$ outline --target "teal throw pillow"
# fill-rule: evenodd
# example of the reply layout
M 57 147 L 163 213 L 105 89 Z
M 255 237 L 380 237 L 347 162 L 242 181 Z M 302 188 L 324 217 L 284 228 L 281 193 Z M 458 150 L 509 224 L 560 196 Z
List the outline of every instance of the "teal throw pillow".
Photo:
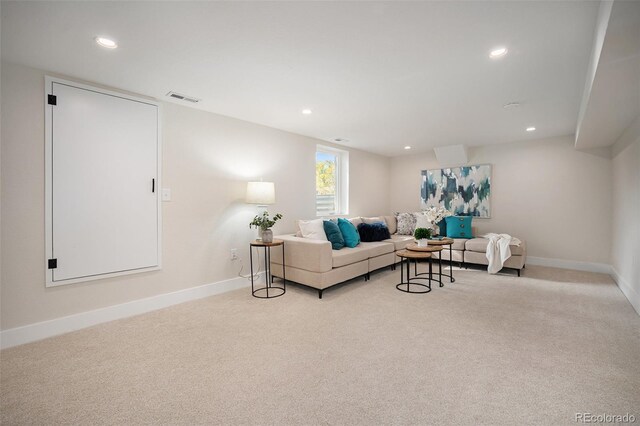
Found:
M 360 242 L 360 237 L 358 232 L 355 226 L 348 220 L 342 218 L 338 218 L 338 226 L 341 232 L 345 242 L 346 247 L 352 248 L 357 246 Z
M 465 238 L 469 239 L 473 237 L 472 234 L 472 216 L 450 216 L 445 218 L 446 222 L 446 236 L 450 238 Z
M 323 223 L 324 230 L 327 238 L 331 243 L 333 250 L 338 250 L 342 249 L 345 245 L 345 241 L 339 227 L 338 227 L 337 223 L 328 220 L 324 220 Z

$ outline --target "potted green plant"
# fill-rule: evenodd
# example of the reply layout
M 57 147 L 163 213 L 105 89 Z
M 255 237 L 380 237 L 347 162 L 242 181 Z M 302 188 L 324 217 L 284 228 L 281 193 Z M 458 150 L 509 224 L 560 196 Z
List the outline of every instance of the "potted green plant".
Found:
M 259 238 L 265 243 L 269 243 L 273 242 L 273 233 L 270 228 L 274 226 L 277 221 L 281 219 L 283 215 L 279 213 L 275 214 L 272 218 L 269 217 L 269 213 L 265 210 L 262 215 L 256 215 L 250 223 L 248 227 L 257 227 L 259 234 Z
M 432 230 L 428 228 L 416 228 L 414 232 L 414 236 L 417 242 L 418 246 L 423 247 L 428 245 L 428 239 L 430 239 L 432 235 Z

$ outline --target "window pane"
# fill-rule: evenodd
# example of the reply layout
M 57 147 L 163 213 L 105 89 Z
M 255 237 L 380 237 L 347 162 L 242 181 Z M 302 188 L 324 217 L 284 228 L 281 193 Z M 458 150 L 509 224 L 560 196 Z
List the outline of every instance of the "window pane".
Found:
M 337 155 L 324 152 L 316 152 L 316 205 L 317 215 L 331 215 L 337 213 Z

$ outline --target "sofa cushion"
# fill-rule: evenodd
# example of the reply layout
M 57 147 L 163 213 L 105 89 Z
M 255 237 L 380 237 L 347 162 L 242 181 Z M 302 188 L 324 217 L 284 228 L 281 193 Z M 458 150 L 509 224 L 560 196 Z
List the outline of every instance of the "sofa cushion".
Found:
M 391 238 L 383 241 L 383 242 L 392 243 L 394 246 L 396 251 L 405 249 L 407 246 L 415 241 L 414 237 L 410 236 L 394 234 L 395 235 L 391 235 Z
M 360 236 L 362 242 L 370 242 L 381 241 L 390 238 L 390 234 L 388 229 L 385 223 L 376 222 L 371 224 L 363 223 L 358 226 L 358 232 Z
M 355 218 L 346 219 L 350 222 L 357 228 L 358 225 L 362 223 L 363 223 L 362 218 L 358 217 L 353 217 Z
M 346 247 L 355 248 L 360 242 L 360 237 L 356 228 L 351 221 L 342 218 L 338 218 L 338 225 L 341 232 L 345 241 Z
M 332 251 L 332 256 L 333 268 L 341 267 L 382 255 L 393 252 L 395 247 L 391 244 L 383 242 L 366 242 L 360 244 L 356 247 L 352 248 L 347 247 L 338 251 Z
M 472 216 L 450 216 L 445 218 L 446 222 L 446 233 L 447 237 L 452 238 L 473 238 L 472 231 Z
M 469 239 L 463 238 L 465 239 L 454 238 L 453 241 L 454 241 L 451 247 L 453 251 L 454 250 L 461 250 L 459 251 L 465 250 L 465 246 L 468 241 L 470 241 Z M 443 246 L 444 248 L 448 250 L 448 246 Z
M 336 222 L 325 220 L 323 223 L 324 228 L 327 239 L 331 242 L 333 250 L 340 250 L 345 246 L 345 242 L 341 232 Z
M 465 250 L 469 251 L 482 253 L 486 253 L 486 251 L 489 240 L 485 238 L 474 238 L 470 240 L 462 240 L 466 242 L 464 246 Z M 524 251 L 524 241 L 520 246 L 512 245 L 511 243 L 509 247 L 512 255 L 517 256 L 523 255 Z
M 391 234 L 395 234 L 397 230 L 397 224 L 396 217 L 394 216 L 383 216 L 383 218 L 384 218 L 390 233 Z
M 359 245 L 370 251 L 369 252 L 369 257 L 376 257 L 385 254 L 394 252 L 394 245 L 383 241 L 378 242 L 363 242 Z
M 379 223 L 383 223 L 386 224 L 384 217 L 380 216 L 378 217 L 361 217 L 362 223 L 369 224 Z

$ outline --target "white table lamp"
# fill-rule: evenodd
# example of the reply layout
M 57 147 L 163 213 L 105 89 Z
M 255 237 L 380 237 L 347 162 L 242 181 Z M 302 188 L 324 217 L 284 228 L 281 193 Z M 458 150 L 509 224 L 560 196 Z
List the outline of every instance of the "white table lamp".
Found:
M 275 203 L 275 186 L 273 182 L 248 182 L 247 187 L 246 198 L 246 202 L 250 204 L 256 204 L 260 207 L 265 207 L 268 205 Z

